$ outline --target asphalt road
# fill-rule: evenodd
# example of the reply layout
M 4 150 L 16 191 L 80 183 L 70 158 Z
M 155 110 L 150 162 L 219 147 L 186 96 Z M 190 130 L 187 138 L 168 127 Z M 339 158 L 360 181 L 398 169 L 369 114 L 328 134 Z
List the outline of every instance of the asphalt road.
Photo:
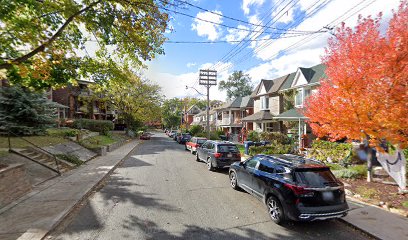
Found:
M 118 167 L 110 178 L 101 189 L 92 196 L 84 206 L 64 222 L 58 230 L 51 235 L 50 239 L 214 239 L 345 239 L 350 240 L 367 239 L 367 236 L 337 220 L 305 223 L 288 223 L 283 226 L 276 225 L 270 221 L 264 204 L 257 200 L 247 193 L 233 190 L 229 185 L 228 171 L 214 172 L 209 172 L 204 163 L 195 162 L 195 156 L 184 150 L 184 146 L 176 143 L 162 133 L 156 133 L 150 141 L 146 141 L 133 150 L 133 154 Z

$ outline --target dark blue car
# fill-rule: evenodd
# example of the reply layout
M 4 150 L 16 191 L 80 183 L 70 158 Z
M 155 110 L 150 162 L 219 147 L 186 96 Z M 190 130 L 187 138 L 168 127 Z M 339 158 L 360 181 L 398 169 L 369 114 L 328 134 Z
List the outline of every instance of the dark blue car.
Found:
M 229 172 L 230 183 L 233 189 L 237 189 L 241 188 L 266 204 L 270 217 L 275 223 L 279 224 L 288 219 L 292 220 L 305 221 L 322 220 L 342 217 L 348 214 L 348 206 L 345 196 L 344 186 L 341 182 L 337 180 L 328 167 L 320 162 L 293 155 L 256 155 L 243 162 L 236 162 L 231 165 Z

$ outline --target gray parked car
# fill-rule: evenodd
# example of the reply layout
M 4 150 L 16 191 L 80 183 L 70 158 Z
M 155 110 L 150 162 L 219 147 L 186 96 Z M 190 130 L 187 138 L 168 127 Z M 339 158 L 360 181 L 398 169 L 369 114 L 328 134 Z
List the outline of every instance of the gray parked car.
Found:
M 208 170 L 213 171 L 218 168 L 229 168 L 231 164 L 242 159 L 239 151 L 236 145 L 230 142 L 223 141 L 219 141 L 207 140 L 201 147 L 197 148 L 196 159 L 198 161 L 203 161 L 207 163 Z

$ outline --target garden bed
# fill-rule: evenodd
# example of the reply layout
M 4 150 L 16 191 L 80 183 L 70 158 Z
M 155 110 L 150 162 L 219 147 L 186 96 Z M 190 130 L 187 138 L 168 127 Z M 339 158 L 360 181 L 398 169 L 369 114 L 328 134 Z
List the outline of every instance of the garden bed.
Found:
M 354 194 L 351 196 L 365 202 L 386 208 L 394 208 L 403 210 L 405 213 L 404 215 L 408 213 L 408 195 L 398 194 L 398 186 L 392 185 L 376 182 L 368 182 L 363 178 L 358 179 L 340 179 L 345 185 L 345 189 L 349 190 Z

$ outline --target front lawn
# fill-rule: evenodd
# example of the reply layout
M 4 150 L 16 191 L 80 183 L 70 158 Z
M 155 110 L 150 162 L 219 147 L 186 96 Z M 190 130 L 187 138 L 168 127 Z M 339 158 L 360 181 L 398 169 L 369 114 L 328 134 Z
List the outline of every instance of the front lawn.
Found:
M 58 136 L 25 136 L 23 138 L 35 144 L 36 146 L 43 147 L 55 145 L 61 143 L 67 142 L 68 140 Z M 31 144 L 18 137 L 11 137 L 10 139 L 12 148 L 22 148 L 30 146 L 32 146 Z M 7 136 L 0 136 L 0 148 L 8 148 L 8 140 Z
M 110 136 L 100 135 L 93 137 L 88 138 L 81 141 L 80 142 L 81 145 L 85 147 L 90 149 L 97 148 L 111 144 L 127 138 L 123 135 L 115 134 L 113 134 Z

